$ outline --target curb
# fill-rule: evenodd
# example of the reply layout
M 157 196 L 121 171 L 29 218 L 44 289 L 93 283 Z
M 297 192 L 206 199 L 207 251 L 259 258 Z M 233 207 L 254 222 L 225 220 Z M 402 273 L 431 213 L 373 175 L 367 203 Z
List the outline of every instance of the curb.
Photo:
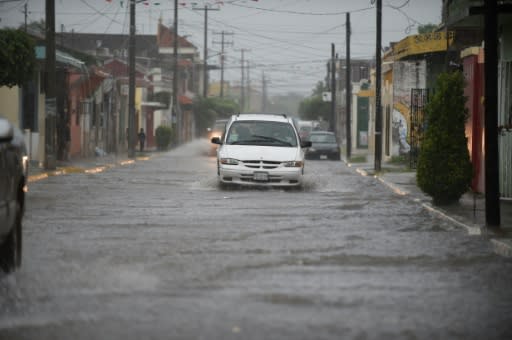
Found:
M 493 246 L 495 253 L 496 253 L 505 257 L 512 257 L 512 242 L 511 240 L 491 239 L 491 242 Z
M 137 161 L 143 161 L 148 160 L 154 156 L 141 156 L 134 159 L 124 159 L 120 161 L 107 163 L 100 165 L 79 166 L 77 165 L 73 166 L 73 165 L 68 166 L 58 167 L 54 170 L 43 170 L 39 173 L 28 176 L 27 182 L 30 183 L 36 182 L 50 177 L 62 175 L 82 173 L 86 173 L 91 174 L 100 173 L 118 166 L 123 166 L 135 163 Z
M 395 193 L 401 196 L 407 196 L 414 201 L 420 203 L 423 208 L 434 214 L 467 231 L 468 235 L 474 235 L 478 236 L 483 234 L 482 227 L 474 224 L 471 224 L 460 221 L 449 215 L 441 209 L 435 207 L 429 203 L 424 202 L 419 198 L 412 197 L 410 192 L 401 188 L 393 183 L 387 181 L 379 175 L 369 173 L 368 171 L 356 166 L 355 171 L 363 176 L 372 176 L 389 188 Z M 493 238 L 490 239 L 494 252 L 499 255 L 506 257 L 512 257 L 512 240 Z M 345 161 L 346 162 L 347 166 L 351 167 L 354 165 Z

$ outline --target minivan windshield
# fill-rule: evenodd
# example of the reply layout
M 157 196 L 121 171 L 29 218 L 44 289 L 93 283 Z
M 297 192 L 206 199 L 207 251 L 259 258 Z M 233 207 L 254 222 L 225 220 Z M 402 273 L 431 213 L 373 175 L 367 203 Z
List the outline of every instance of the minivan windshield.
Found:
M 259 145 L 268 146 L 291 147 L 297 147 L 298 145 L 297 136 L 293 126 L 289 123 L 270 121 L 235 121 L 230 127 L 227 137 L 226 143 L 232 145 Z

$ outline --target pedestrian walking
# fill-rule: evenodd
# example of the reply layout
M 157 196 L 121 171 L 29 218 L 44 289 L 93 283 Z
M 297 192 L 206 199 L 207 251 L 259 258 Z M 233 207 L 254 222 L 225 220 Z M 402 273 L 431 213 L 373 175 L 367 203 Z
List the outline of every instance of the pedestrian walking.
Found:
M 141 128 L 139 133 L 138 134 L 139 144 L 140 148 L 140 152 L 142 152 L 143 151 L 146 137 L 145 133 L 143 128 Z

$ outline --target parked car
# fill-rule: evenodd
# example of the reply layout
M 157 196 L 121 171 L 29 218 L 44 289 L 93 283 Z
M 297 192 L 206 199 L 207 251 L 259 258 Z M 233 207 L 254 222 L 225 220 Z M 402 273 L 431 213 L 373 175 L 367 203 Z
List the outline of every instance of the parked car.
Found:
M 24 211 L 24 194 L 26 185 L 28 160 L 23 136 L 22 132 L 7 120 L 0 117 L 0 269 L 7 273 L 12 272 L 21 265 L 22 247 L 22 219 Z
M 333 132 L 325 131 L 312 131 L 309 135 L 309 139 L 311 142 L 311 147 L 307 149 L 306 154 L 306 158 L 311 159 L 321 159 L 340 160 L 340 146 L 337 142 L 336 138 Z
M 216 119 L 214 125 L 210 128 L 208 128 L 208 140 L 210 140 L 215 137 L 221 137 L 223 134 L 225 130 L 226 124 L 228 121 L 228 119 Z M 213 144 L 211 144 L 208 154 L 211 155 L 216 155 L 217 145 Z
M 217 154 L 217 171 L 220 184 L 233 184 L 253 186 L 263 186 L 300 187 L 303 181 L 304 167 L 304 149 L 312 144 L 308 141 L 301 141 L 294 124 L 292 118 L 279 114 L 243 114 L 233 115 L 226 126 L 226 133 L 221 137 L 212 137 L 211 142 L 219 146 Z

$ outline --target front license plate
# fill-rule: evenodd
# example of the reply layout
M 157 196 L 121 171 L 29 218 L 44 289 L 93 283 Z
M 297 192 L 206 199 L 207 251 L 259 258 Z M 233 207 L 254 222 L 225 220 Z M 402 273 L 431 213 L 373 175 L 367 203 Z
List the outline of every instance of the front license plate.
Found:
M 255 172 L 254 175 L 254 181 L 268 181 L 268 173 L 264 172 Z
M 327 159 L 327 155 L 320 155 L 320 159 Z

